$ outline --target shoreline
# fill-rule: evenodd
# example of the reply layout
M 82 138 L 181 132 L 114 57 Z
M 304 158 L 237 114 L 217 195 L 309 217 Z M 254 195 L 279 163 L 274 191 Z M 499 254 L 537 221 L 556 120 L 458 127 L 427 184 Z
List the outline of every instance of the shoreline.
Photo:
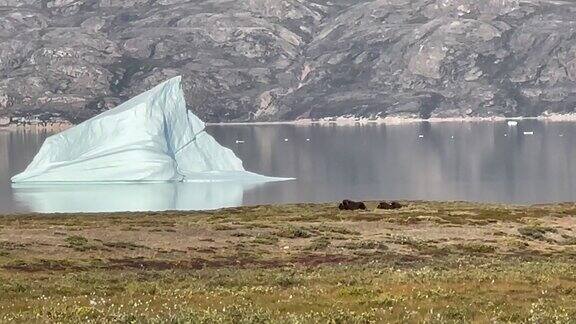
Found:
M 535 120 L 547 122 L 576 122 L 576 114 L 564 115 L 553 115 L 533 117 L 439 117 L 432 117 L 427 119 L 407 117 L 387 117 L 374 119 L 368 118 L 360 118 L 348 116 L 332 118 L 324 118 L 316 120 L 308 119 L 302 119 L 291 121 L 250 122 L 233 122 L 211 123 L 205 123 L 208 125 L 226 126 L 231 125 L 237 126 L 244 125 L 284 125 L 307 126 L 313 125 L 328 126 L 354 126 L 377 125 L 403 125 L 428 122 L 429 123 L 472 123 L 491 122 L 522 121 Z
M 60 132 L 73 127 L 76 125 L 69 123 L 53 123 L 45 125 L 35 124 L 25 125 L 9 124 L 4 126 L 0 126 L 0 131 L 10 131 L 14 132 L 23 131 L 34 131 L 38 132 L 43 131 L 56 131 Z
M 549 115 L 534 117 L 448 117 L 432 117 L 427 119 L 407 117 L 387 117 L 374 119 L 368 118 L 360 118 L 348 116 L 332 118 L 312 119 L 303 119 L 288 121 L 234 122 L 219 122 L 215 123 L 207 122 L 206 126 L 265 126 L 282 125 L 305 126 L 363 126 L 382 125 L 395 126 L 422 123 L 474 123 L 495 122 L 518 121 L 531 121 L 556 122 L 576 122 L 576 114 L 564 114 L 562 115 Z M 11 124 L 0 126 L 0 131 L 63 131 L 76 125 L 69 123 L 56 123 L 54 124 L 42 125 L 38 124 L 32 125 L 21 125 Z

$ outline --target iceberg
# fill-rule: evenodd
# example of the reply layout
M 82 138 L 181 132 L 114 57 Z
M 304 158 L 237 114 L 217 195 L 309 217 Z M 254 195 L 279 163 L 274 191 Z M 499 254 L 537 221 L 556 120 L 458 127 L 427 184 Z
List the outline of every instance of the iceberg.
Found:
M 175 77 L 135 97 L 115 108 L 107 111 L 74 127 L 47 138 L 39 151 L 25 171 L 11 178 L 13 183 L 38 182 L 144 182 L 211 182 L 234 181 L 261 182 L 287 180 L 283 178 L 272 178 L 246 171 L 241 160 L 229 149 L 222 146 L 206 132 L 204 122 L 187 109 L 181 84 L 181 77 Z

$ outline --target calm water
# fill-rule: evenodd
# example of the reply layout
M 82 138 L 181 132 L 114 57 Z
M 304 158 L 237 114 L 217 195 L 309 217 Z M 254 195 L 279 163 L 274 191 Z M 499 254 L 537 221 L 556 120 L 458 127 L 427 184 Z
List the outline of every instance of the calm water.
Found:
M 347 127 L 329 126 L 297 126 L 289 125 L 211 126 L 208 131 L 223 144 L 233 149 L 243 160 L 246 169 L 271 176 L 296 177 L 296 181 L 250 186 L 235 184 L 187 184 L 183 183 L 141 184 L 33 186 L 12 187 L 8 178 L 24 169 L 31 160 L 49 133 L 0 132 L 0 213 L 29 211 L 46 212 L 147 210 L 183 210 L 206 209 L 244 205 L 276 203 L 337 201 L 345 198 L 360 199 L 402 199 L 459 200 L 522 203 L 533 203 L 576 200 L 576 140 L 576 123 L 529 121 L 521 121 L 518 127 L 510 127 L 505 123 L 425 123 L 397 126 L 376 125 Z M 535 135 L 524 135 L 523 131 L 533 131 Z

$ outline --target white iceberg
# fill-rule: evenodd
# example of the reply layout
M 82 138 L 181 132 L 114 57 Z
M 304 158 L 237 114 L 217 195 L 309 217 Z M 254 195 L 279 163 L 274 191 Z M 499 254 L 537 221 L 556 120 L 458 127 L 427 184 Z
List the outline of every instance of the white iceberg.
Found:
M 180 85 L 181 77 L 175 77 L 136 97 L 115 108 L 101 114 L 74 127 L 48 138 L 26 170 L 10 179 L 15 183 L 28 182 L 92 182 L 174 181 L 199 182 L 238 181 L 257 182 L 287 180 L 268 177 L 245 171 L 241 160 L 229 149 L 222 146 L 205 131 L 205 124 L 191 112 L 187 110 L 183 92 Z

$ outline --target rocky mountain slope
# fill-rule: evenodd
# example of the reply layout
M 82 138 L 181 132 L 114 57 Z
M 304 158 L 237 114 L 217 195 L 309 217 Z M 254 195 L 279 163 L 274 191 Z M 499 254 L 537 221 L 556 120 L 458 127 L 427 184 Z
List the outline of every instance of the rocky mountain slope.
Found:
M 182 74 L 189 107 L 208 121 L 284 120 L 352 115 L 365 117 L 388 116 L 426 117 L 499 116 L 535 116 L 545 113 L 572 112 L 576 104 L 576 2 L 557 0 L 161 0 L 0 0 L 0 115 L 60 114 L 74 123 L 88 118 L 172 76 Z

